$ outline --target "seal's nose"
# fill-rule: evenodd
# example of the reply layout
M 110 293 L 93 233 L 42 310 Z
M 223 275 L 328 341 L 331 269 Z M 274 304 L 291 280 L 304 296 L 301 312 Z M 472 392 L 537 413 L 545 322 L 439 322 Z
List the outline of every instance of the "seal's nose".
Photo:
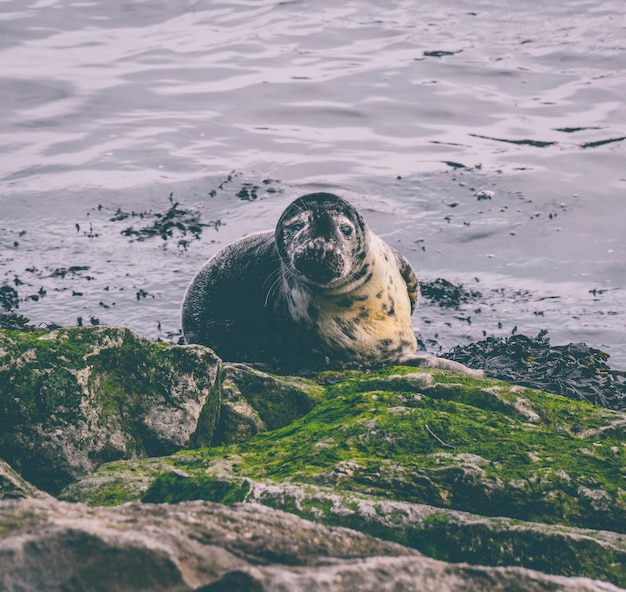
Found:
M 335 241 L 336 225 L 331 215 L 326 212 L 321 212 L 312 220 L 312 227 L 313 235 L 327 241 Z
M 330 253 L 334 251 L 333 247 L 325 238 L 318 237 L 309 243 L 306 248 L 310 255 L 316 258 L 320 261 L 323 261 Z

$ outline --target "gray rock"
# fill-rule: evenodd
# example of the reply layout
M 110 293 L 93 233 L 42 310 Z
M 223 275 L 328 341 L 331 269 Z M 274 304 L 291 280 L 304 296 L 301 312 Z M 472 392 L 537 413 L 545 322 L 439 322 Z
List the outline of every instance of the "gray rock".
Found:
M 610 592 L 619 590 L 612 585 L 587 579 L 546 575 L 521 568 L 490 568 L 447 563 L 427 558 L 410 549 L 344 528 L 333 528 L 309 522 L 292 515 L 255 504 L 220 505 L 207 502 L 187 502 L 175 505 L 128 504 L 115 508 L 88 508 L 80 504 L 29 499 L 0 502 L 0 589 L 6 592 L 33 590 L 41 592 L 135 592 L 144 591 L 197 592 L 236 591 L 265 592 L 321 590 L 331 592 L 420 590 L 424 592 L 533 591 Z
M 95 474 L 69 486 L 62 494 L 66 500 L 102 504 L 120 503 L 130 498 L 153 503 L 185 501 L 199 499 L 222 503 L 241 501 L 258 503 L 328 525 L 346 527 L 389 541 L 394 541 L 418 550 L 429 556 L 457 563 L 464 562 L 481 565 L 523 567 L 543 572 L 571 576 L 590 576 L 619 584 L 625 581 L 623 567 L 626 563 L 626 536 L 615 532 L 575 528 L 562 525 L 520 521 L 502 517 L 483 516 L 420 504 L 374 498 L 353 492 L 309 485 L 303 487 L 288 482 L 257 481 L 233 475 L 233 466 L 241 462 L 241 458 L 233 457 L 200 465 L 197 474 L 190 470 L 175 469 L 164 459 L 149 459 L 141 461 L 112 463 L 103 467 Z M 199 464 L 189 453 L 178 454 L 175 459 L 195 467 Z
M 317 592 L 534 592 L 612 592 L 620 590 L 611 585 L 582 578 L 567 578 L 547 575 L 519 568 L 491 568 L 475 567 L 464 564 L 451 564 L 424 558 L 405 558 L 373 557 L 359 560 L 343 561 L 326 566 L 289 569 L 270 567 L 264 569 L 230 573 L 214 584 L 200 588 L 196 592 L 309 592 L 313 590 Z M 240 587 L 231 586 L 236 582 Z
M 226 444 L 245 441 L 260 432 L 276 429 L 285 426 L 308 413 L 323 396 L 325 389 L 311 380 L 289 376 L 279 376 L 266 373 L 245 364 L 226 363 L 224 367 L 222 386 L 222 404 L 214 444 Z
M 127 329 L 96 327 L 22 333 L 0 331 L 0 455 L 27 479 L 43 489 L 54 494 L 68 483 L 91 472 L 103 462 L 169 454 L 179 449 L 207 445 L 212 441 L 219 410 L 219 374 L 221 362 L 210 349 L 197 346 L 176 346 L 152 342 L 137 336 Z
M 51 496 L 41 491 L 25 480 L 5 462 L 0 459 L 0 500 L 11 499 L 16 499 L 32 497 L 45 499 Z

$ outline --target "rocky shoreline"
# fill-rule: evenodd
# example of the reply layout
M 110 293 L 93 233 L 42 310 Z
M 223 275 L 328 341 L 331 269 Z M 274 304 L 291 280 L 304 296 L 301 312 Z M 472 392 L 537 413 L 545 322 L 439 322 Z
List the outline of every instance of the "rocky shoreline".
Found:
M 435 370 L 398 367 L 367 371 L 325 371 L 305 376 L 280 376 L 241 364 L 225 364 L 206 348 L 150 342 L 125 329 L 99 326 L 37 331 L 1 330 L 0 340 L 0 590 L 22 590 L 251 590 L 617 590 L 626 586 L 626 413 L 488 378 L 478 379 Z

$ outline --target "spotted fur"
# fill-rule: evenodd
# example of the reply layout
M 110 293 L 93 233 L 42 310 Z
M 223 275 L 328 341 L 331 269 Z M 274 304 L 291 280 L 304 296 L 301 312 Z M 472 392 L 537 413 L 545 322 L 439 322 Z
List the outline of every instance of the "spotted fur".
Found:
M 400 353 L 415 353 L 417 345 L 413 330 L 411 315 L 417 302 L 418 285 L 412 270 L 409 277 L 411 281 L 410 291 L 403 276 L 410 268 L 408 261 L 402 269 L 396 262 L 404 259 L 376 235 L 368 231 L 365 243 L 368 247 L 364 262 L 369 272 L 364 276 L 358 271 L 352 275 L 356 279 L 343 284 L 336 290 L 313 289 L 285 269 L 283 291 L 295 294 L 292 303 L 288 304 L 289 315 L 309 334 L 316 335 L 318 349 L 331 359 L 364 363 L 382 363 L 392 361 Z

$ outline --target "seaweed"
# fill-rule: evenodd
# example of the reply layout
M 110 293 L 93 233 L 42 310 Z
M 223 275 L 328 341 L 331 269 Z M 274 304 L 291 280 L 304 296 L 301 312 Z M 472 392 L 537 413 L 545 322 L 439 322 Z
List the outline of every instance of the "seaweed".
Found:
M 423 297 L 437 304 L 441 307 L 452 308 L 459 308 L 461 304 L 464 304 L 482 297 L 481 292 L 464 288 L 463 284 L 455 284 L 443 278 L 438 278 L 432 281 L 420 281 L 420 292 Z
M 25 316 L 12 313 L 8 314 L 4 313 L 0 313 L 0 329 L 26 331 L 33 331 L 37 329 L 30 324 L 30 320 Z
M 19 299 L 17 291 L 9 285 L 5 283 L 0 288 L 0 308 L 7 312 L 11 312 L 14 308 L 19 308 Z
M 475 368 L 483 368 L 486 376 L 495 378 L 575 399 L 583 400 L 606 407 L 619 410 L 626 409 L 626 372 L 611 369 L 607 362 L 609 355 L 584 343 L 574 343 L 558 346 L 552 346 L 545 330 L 533 338 L 519 333 L 507 338 L 489 337 L 485 340 L 453 348 L 441 357 L 454 360 Z
M 129 218 L 152 219 L 151 223 L 137 229 L 133 225 L 121 231 L 121 234 L 137 241 L 142 241 L 152 238 L 159 237 L 165 241 L 174 237 L 175 233 L 184 238 L 190 235 L 195 239 L 199 239 L 204 229 L 210 227 L 219 228 L 222 224 L 221 220 L 211 221 L 207 223 L 201 222 L 199 213 L 181 207 L 180 202 L 174 201 L 173 194 L 169 194 L 170 207 L 164 213 L 140 212 L 126 212 L 118 208 L 114 215 L 110 218 L 110 221 L 122 221 Z M 188 243 L 181 237 L 178 244 L 184 247 Z
M 69 268 L 63 267 L 59 268 L 55 268 L 51 273 L 49 277 L 54 278 L 60 278 L 64 279 L 68 274 L 73 277 L 80 276 L 81 272 L 90 270 L 90 266 L 70 266 Z M 93 279 L 88 276 L 84 279 Z
M 242 187 L 240 191 L 235 195 L 240 199 L 246 201 L 255 201 L 258 197 L 258 193 L 259 187 L 250 183 L 244 182 Z

